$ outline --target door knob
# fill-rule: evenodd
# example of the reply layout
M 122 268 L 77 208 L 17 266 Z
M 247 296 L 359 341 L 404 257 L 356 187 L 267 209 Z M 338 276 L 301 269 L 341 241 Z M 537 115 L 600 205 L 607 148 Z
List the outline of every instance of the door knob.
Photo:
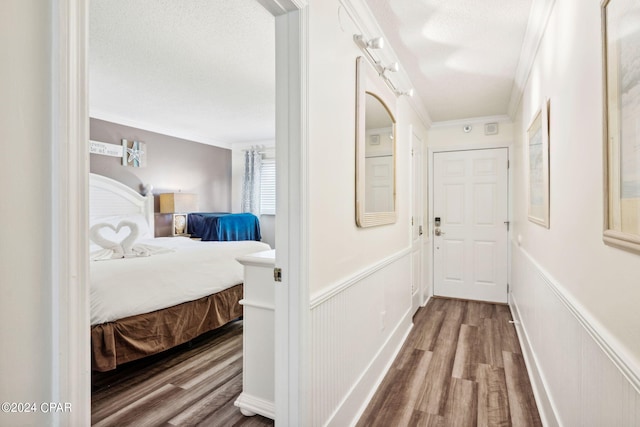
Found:
M 442 232 L 440 228 L 438 227 L 437 226 L 434 230 L 435 237 L 436 236 L 440 236 L 445 234 L 445 232 Z

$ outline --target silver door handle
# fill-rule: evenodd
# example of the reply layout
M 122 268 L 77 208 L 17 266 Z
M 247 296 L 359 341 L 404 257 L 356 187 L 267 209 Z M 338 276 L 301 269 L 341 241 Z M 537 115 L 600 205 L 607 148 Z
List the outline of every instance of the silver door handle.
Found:
M 440 236 L 446 234 L 445 232 L 441 231 L 441 229 L 439 228 L 435 228 L 434 231 L 435 236 Z

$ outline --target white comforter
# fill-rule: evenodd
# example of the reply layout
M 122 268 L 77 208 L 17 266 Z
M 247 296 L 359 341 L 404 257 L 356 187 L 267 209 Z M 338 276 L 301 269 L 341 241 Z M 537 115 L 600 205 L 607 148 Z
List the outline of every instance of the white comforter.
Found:
M 237 257 L 270 249 L 268 244 L 252 241 L 224 242 L 203 242 L 181 237 L 140 240 L 141 244 L 170 248 L 171 252 L 155 254 L 147 257 L 127 258 L 91 262 L 90 276 L 91 324 L 95 325 L 134 315 L 145 313 L 190 301 L 218 292 L 243 282 L 243 266 L 236 261 Z

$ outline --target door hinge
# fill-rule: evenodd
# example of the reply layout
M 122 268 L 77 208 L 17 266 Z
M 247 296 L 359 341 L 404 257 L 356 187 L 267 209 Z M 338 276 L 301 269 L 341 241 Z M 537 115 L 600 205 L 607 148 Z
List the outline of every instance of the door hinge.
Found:
M 274 268 L 274 281 L 277 282 L 282 282 L 282 270 L 283 269 L 275 267 L 277 268 Z
M 412 215 L 411 220 L 411 226 L 415 225 L 414 224 L 414 218 Z
M 507 294 L 509 294 L 510 286 L 508 282 L 507 285 Z
M 507 169 L 511 168 L 510 167 L 510 162 L 511 161 L 507 160 Z

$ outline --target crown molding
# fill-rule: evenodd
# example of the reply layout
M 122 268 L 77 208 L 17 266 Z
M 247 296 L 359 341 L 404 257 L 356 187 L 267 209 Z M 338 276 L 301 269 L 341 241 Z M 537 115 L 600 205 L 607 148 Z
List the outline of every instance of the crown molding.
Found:
M 549 20 L 553 10 L 556 0 L 540 0 L 533 1 L 522 47 L 509 102 L 508 113 L 511 118 L 515 118 L 518 109 L 528 80 Z

